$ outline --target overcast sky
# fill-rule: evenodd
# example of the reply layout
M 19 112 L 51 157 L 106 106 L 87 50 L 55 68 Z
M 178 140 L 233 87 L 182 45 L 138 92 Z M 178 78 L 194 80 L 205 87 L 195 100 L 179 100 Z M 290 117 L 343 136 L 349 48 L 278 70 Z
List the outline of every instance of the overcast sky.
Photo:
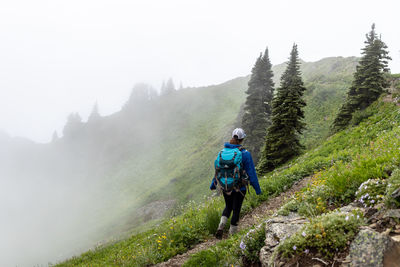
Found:
M 278 1 L 190 0 L 112 0 L 70 0 L 66 1 L 50 0 L 19 0 L 0 1 L 0 128 L 13 136 L 23 136 L 39 142 L 48 142 L 55 129 L 60 133 L 70 112 L 79 112 L 85 121 L 96 100 L 102 116 L 118 111 L 127 99 L 134 84 L 138 82 L 146 82 L 160 88 L 162 81 L 172 77 L 177 85 L 180 81 L 185 86 L 197 86 L 217 84 L 236 77 L 249 74 L 257 55 L 268 45 L 272 64 L 285 62 L 295 41 L 298 45 L 300 57 L 306 61 L 314 61 L 331 56 L 359 56 L 365 37 L 372 23 L 376 22 L 376 29 L 388 46 L 393 61 L 389 64 L 393 73 L 400 72 L 400 46 L 399 15 L 400 5 L 398 0 L 295 1 L 282 0 Z

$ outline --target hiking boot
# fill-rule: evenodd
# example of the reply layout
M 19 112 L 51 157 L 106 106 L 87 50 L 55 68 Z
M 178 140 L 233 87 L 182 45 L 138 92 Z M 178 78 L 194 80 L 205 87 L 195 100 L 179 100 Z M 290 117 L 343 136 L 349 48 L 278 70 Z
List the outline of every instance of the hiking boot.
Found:
M 226 216 L 222 216 L 220 220 L 220 223 L 217 230 L 215 235 L 217 239 L 222 239 L 223 233 L 223 231 L 228 219 Z
M 215 236 L 217 239 L 222 239 L 223 235 L 223 229 L 217 229 Z
M 238 226 L 232 225 L 230 225 L 229 234 L 229 235 L 233 235 L 238 232 Z

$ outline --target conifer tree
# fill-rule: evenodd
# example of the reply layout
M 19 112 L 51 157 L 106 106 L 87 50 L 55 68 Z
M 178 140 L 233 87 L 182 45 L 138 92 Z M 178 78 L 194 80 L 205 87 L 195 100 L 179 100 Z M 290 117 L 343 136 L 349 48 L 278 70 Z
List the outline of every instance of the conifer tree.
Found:
M 248 90 L 246 91 L 247 97 L 244 108 L 244 114 L 242 118 L 242 127 L 245 131 L 247 135 L 245 146 L 252 152 L 254 161 L 257 162 L 259 158 L 261 149 L 265 136 L 266 129 L 270 125 L 271 105 L 273 94 L 273 90 L 274 84 L 272 80 L 273 75 L 272 66 L 269 59 L 268 48 L 267 48 L 264 55 L 260 54 L 253 68 L 250 80 L 248 84 Z
M 98 110 L 98 107 L 97 100 L 94 105 L 91 113 L 88 118 L 88 123 L 90 123 L 97 122 L 100 118 L 101 117 Z
M 126 110 L 135 111 L 139 110 L 145 106 L 152 100 L 153 100 L 158 97 L 157 91 L 150 85 L 149 85 L 145 83 L 136 83 L 132 89 L 129 99 L 125 105 L 124 104 L 124 109 Z
M 163 84 L 164 86 L 162 86 L 161 91 L 161 95 L 167 95 L 172 93 L 176 91 L 176 89 L 173 81 L 172 78 L 169 78 L 166 84 L 164 85 L 164 82 Z
M 57 131 L 54 131 L 52 137 L 52 143 L 56 142 L 60 139 L 59 138 Z
M 67 122 L 63 129 L 63 136 L 66 138 L 72 138 L 76 137 L 81 130 L 84 124 L 83 124 L 81 116 L 80 117 L 79 113 L 72 113 L 68 116 L 67 121 Z
M 271 126 L 268 128 L 262 153 L 258 167 L 262 171 L 269 171 L 282 164 L 293 157 L 300 154 L 303 147 L 300 143 L 300 135 L 305 128 L 305 123 L 303 122 L 304 114 L 303 108 L 307 105 L 303 99 L 303 95 L 306 89 L 301 78 L 300 65 L 298 54 L 297 45 L 294 43 L 287 67 L 281 78 L 280 86 L 277 90 L 277 95 L 273 98 L 272 107 Z
M 375 32 L 375 24 L 373 24 L 370 32 L 366 36 L 365 46 L 362 50 L 362 56 L 354 74 L 354 78 L 351 86 L 348 91 L 346 99 L 333 123 L 332 127 L 333 133 L 343 129 L 348 125 L 352 118 L 354 111 L 358 110 L 362 110 L 369 106 L 373 102 L 379 98 L 387 84 L 384 73 L 389 71 L 388 66 L 388 60 L 392 59 L 388 55 L 387 46 Z

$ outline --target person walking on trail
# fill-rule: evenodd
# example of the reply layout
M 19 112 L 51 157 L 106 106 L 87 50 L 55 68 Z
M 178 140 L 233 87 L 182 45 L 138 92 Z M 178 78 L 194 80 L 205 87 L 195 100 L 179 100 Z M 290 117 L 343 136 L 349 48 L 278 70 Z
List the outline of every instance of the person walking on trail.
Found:
M 257 195 L 261 194 L 261 190 L 259 184 L 252 157 L 250 152 L 244 149 L 241 144 L 246 136 L 244 130 L 240 128 L 236 128 L 232 133 L 232 139 L 224 144 L 224 149 L 219 152 L 214 164 L 215 166 L 215 175 L 210 186 L 211 191 L 217 189 L 222 191 L 225 202 L 225 205 L 216 234 L 217 239 L 222 238 L 224 228 L 232 212 L 233 212 L 230 224 L 229 233 L 230 235 L 235 234 L 238 230 L 239 217 L 242 205 L 246 192 L 246 187 L 248 190 L 248 184 L 252 185 Z

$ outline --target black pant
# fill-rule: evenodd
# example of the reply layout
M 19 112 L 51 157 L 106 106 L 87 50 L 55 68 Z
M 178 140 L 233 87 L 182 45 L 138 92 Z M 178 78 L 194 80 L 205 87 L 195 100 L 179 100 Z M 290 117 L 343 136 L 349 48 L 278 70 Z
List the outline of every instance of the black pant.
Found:
M 221 216 L 225 216 L 229 218 L 233 210 L 233 213 L 231 221 L 231 225 L 237 226 L 238 220 L 239 222 L 239 217 L 242 205 L 246 191 L 239 191 L 241 192 L 231 191 L 233 192 L 229 195 L 223 193 L 224 198 L 225 202 L 225 208 Z

